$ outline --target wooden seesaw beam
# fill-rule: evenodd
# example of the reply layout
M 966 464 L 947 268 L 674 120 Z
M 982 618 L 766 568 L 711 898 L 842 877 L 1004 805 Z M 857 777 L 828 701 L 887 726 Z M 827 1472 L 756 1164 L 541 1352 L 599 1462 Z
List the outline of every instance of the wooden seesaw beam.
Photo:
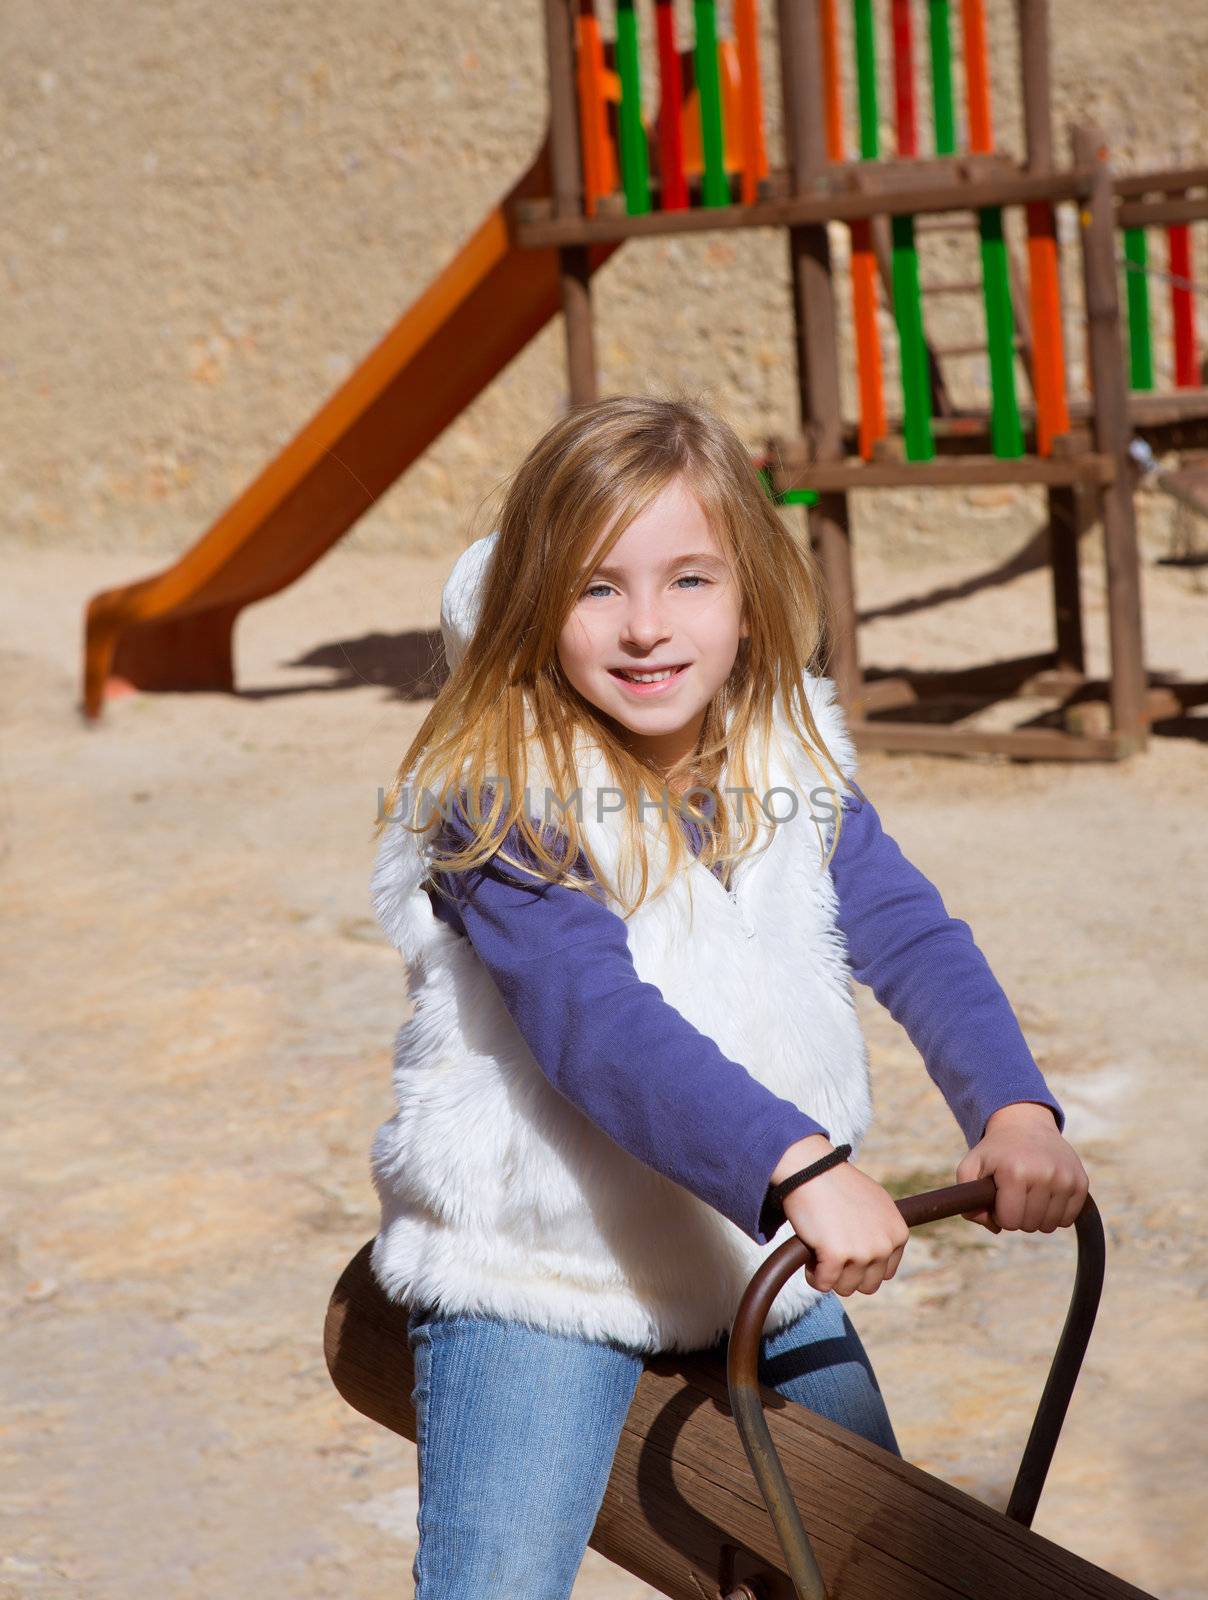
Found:
M 1141 1591 L 1012 1520 L 1029 1517 L 1065 1408 L 1050 1401 L 1063 1361 L 1069 1390 L 1093 1312 L 1102 1268 L 1102 1229 L 1091 1201 L 1083 1215 L 1097 1228 L 1099 1257 L 1079 1264 L 1079 1285 L 1008 1515 L 999 1513 L 971 1496 L 771 1390 L 758 1385 L 767 1435 L 753 1446 L 764 1475 L 772 1447 L 814 1553 L 828 1600 L 1153 1600 Z M 718 1353 L 675 1353 L 649 1357 L 620 1437 L 604 1499 L 590 1543 L 593 1549 L 674 1600 L 787 1600 L 819 1590 L 796 1589 L 735 1424 L 724 1358 Z M 410 1441 L 416 1438 L 406 1307 L 387 1298 L 370 1271 L 371 1240 L 352 1259 L 332 1293 L 323 1336 L 328 1369 L 339 1392 L 354 1409 Z M 760 1267 L 738 1311 L 730 1347 L 731 1365 L 752 1367 L 767 1309 L 769 1282 L 801 1246 L 794 1236 Z M 908 1223 L 938 1219 L 954 1189 L 898 1202 Z M 750 1382 L 733 1387 L 751 1439 Z M 1045 1422 L 1039 1477 L 1025 1469 Z M 993 1183 L 959 1186 L 962 1209 L 974 1209 L 969 1194 Z

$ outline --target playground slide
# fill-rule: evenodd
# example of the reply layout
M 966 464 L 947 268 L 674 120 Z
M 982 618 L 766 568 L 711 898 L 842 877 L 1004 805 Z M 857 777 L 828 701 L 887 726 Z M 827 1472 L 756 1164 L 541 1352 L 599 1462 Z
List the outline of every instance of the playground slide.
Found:
M 95 595 L 86 606 L 83 711 L 90 720 L 100 717 L 107 692 L 119 684 L 149 689 L 234 689 L 231 629 L 241 608 L 285 588 L 325 553 L 562 308 L 556 250 L 521 250 L 511 242 L 508 220 L 514 200 L 550 193 L 548 139 L 530 167 L 457 255 L 305 427 L 179 560 L 155 576 Z M 592 272 L 619 246 L 592 246 L 588 260 Z

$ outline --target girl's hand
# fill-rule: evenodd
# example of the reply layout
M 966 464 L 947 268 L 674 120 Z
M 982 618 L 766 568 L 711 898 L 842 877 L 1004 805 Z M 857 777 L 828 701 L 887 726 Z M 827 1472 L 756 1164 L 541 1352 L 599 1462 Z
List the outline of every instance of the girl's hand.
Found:
M 984 1210 L 962 1214 L 994 1232 L 1019 1230 L 1049 1232 L 1074 1224 L 1089 1191 L 1089 1178 L 1077 1154 L 1058 1129 L 1048 1106 L 1034 1102 L 1017 1102 L 1001 1108 L 989 1117 L 983 1139 L 969 1150 L 956 1169 L 956 1182 L 962 1183 L 993 1175 L 997 1191 L 992 1213 Z
M 847 1296 L 856 1291 L 869 1295 L 895 1275 L 910 1234 L 893 1199 L 881 1185 L 845 1161 L 788 1193 L 782 1207 L 797 1236 L 816 1253 L 816 1266 L 804 1269 L 808 1283 L 817 1290 Z

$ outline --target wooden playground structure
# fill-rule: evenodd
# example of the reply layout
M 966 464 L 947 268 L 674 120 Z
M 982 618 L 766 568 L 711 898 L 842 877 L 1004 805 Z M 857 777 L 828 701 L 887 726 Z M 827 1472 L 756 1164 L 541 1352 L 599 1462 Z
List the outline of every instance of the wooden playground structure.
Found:
M 125 689 L 234 689 L 231 630 L 241 608 L 290 584 L 335 542 L 556 313 L 563 313 L 571 403 L 597 397 L 591 276 L 625 241 L 675 233 L 757 227 L 787 230 L 800 419 L 796 431 L 766 441 L 770 488 L 784 500 L 809 498 L 808 531 L 824 570 L 835 618 L 831 671 L 860 747 L 1068 759 L 1115 759 L 1144 747 L 1150 724 L 1208 698 L 1204 685 L 1150 682 L 1145 665 L 1131 446 L 1187 450 L 1208 448 L 1208 394 L 1196 345 L 1192 225 L 1208 220 L 1208 167 L 1114 177 L 1094 131 L 1074 129 L 1072 164 L 1057 161 L 1051 118 L 1048 0 L 1015 0 L 1024 151 L 1011 156 L 995 140 L 984 0 L 959 0 L 959 53 L 950 0 L 927 0 L 929 95 L 924 93 L 910 0 L 851 0 L 856 107 L 843 105 L 837 0 L 779 0 L 774 9 L 786 162 L 773 170 L 766 150 L 758 0 L 733 0 L 733 38 L 718 38 L 715 0 L 695 0 L 695 43 L 680 48 L 671 0 L 654 0 L 660 110 L 645 120 L 636 0 L 617 0 L 615 40 L 605 41 L 591 0 L 545 0 L 550 127 L 535 161 L 461 252 L 301 432 L 176 564 L 146 580 L 94 596 L 86 611 L 82 710 L 97 719 L 108 694 Z M 958 673 L 865 673 L 860 662 L 849 495 L 862 488 L 957 489 L 1026 484 L 1044 488 L 1054 617 L 1052 650 Z M 1101 526 L 1108 582 L 1109 674 L 1101 684 L 1086 675 L 1079 537 L 1094 522 Z M 1057 212 L 1074 207 L 1086 334 L 1086 392 L 1070 393 Z M 926 286 L 919 271 L 930 233 L 975 232 L 982 269 L 977 279 Z M 941 347 L 927 333 L 929 296 L 981 296 L 986 343 Z M 843 283 L 827 231 L 845 225 L 859 417 L 842 416 L 838 334 Z M 1017 696 L 1051 702 L 1021 726 L 992 729 L 961 724 L 988 704 Z M 1150 279 L 1169 283 L 1174 383 L 1157 388 L 1159 330 L 1151 311 Z M 957 405 L 949 369 L 971 353 L 988 359 L 989 404 Z M 895 151 L 881 151 L 877 53 L 879 29 L 891 39 Z M 893 313 L 902 398 L 896 416 L 886 401 L 878 301 Z M 1181 474 L 1184 505 L 1208 505 L 1208 491 L 1193 465 Z M 1150 266 L 1149 238 L 1165 229 L 1169 272 Z M 929 99 L 932 154 L 920 155 L 923 100 Z M 1009 246 L 1019 219 L 1026 242 L 1026 274 Z M 857 155 L 849 157 L 846 118 L 854 108 Z M 1127 341 L 1117 278 L 1124 265 Z

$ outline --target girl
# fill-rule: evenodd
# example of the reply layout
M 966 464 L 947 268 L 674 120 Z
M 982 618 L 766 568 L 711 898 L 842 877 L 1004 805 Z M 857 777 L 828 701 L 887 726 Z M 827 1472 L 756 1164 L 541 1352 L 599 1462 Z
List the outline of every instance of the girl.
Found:
M 569 1596 L 603 1496 L 616 1443 L 647 1354 L 723 1346 L 742 1291 L 787 1224 L 816 1251 L 817 1265 L 783 1288 L 767 1321 L 760 1380 L 885 1448 L 900 1454 L 871 1365 L 839 1300 L 895 1276 L 908 1235 L 889 1193 L 842 1158 L 777 1201 L 770 1189 L 844 1144 L 857 1153 L 870 1119 L 868 1064 L 850 985 L 864 980 L 911 1035 L 970 1145 L 956 1181 L 993 1174 L 997 1197 L 986 1227 L 1049 1232 L 1075 1221 L 1089 1182 L 1008 1002 L 963 923 L 948 917 L 936 889 L 903 858 L 854 782 L 855 756 L 830 680 L 816 675 L 824 633 L 823 594 L 812 554 L 789 533 L 732 428 L 697 403 L 622 396 L 574 410 L 536 443 L 510 483 L 497 530 L 459 558 L 443 595 L 442 628 L 451 673 L 405 756 L 386 802 L 372 892 L 380 923 L 406 960 L 413 1013 L 396 1036 L 396 1115 L 377 1131 L 371 1160 L 383 1213 L 371 1260 L 380 1285 L 408 1305 L 421 1488 L 414 1579 L 419 1600 L 510 1594 L 538 1600 Z

